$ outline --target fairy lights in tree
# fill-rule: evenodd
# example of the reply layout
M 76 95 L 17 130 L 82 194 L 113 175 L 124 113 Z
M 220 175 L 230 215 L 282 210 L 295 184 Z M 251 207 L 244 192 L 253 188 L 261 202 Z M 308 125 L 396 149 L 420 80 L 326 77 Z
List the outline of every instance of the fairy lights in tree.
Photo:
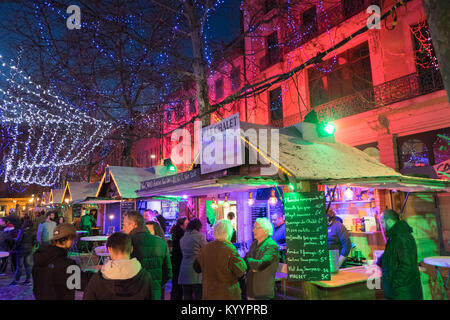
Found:
M 0 87 L 0 118 L 2 127 L 6 128 L 7 135 L 11 142 L 8 148 L 4 150 L 4 182 L 27 184 L 36 184 L 44 186 L 52 186 L 58 182 L 64 169 L 78 164 L 86 158 L 105 138 L 111 128 L 109 123 L 93 118 L 70 105 L 50 90 L 46 89 L 35 83 L 16 66 L 8 63 L 0 55 L 0 83 L 6 88 Z

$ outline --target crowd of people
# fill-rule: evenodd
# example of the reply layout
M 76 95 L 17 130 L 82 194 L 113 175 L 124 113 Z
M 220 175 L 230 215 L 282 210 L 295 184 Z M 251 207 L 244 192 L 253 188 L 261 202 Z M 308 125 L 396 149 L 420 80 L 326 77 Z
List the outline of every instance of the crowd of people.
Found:
M 232 241 L 235 231 L 229 219 L 223 219 L 216 222 L 213 228 L 214 240 L 208 242 L 202 232 L 202 222 L 197 218 L 180 217 L 170 230 L 172 241 L 171 253 L 163 229 L 151 211 L 142 215 L 137 211 L 130 211 L 124 214 L 123 229 L 110 235 L 106 243 L 111 259 L 96 273 L 82 271 L 73 259 L 68 258 L 68 252 L 76 238 L 76 227 L 66 223 L 53 212 L 41 215 L 33 222 L 27 216 L 21 220 L 10 218 L 0 218 L 0 249 L 11 252 L 14 271 L 14 281 L 9 285 L 17 285 L 25 268 L 25 284 L 29 284 L 33 278 L 33 292 L 36 299 L 75 299 L 75 290 L 83 291 L 85 300 L 145 299 L 164 300 L 166 283 L 172 279 L 172 290 L 170 296 L 171 300 L 256 300 L 273 299 L 275 295 L 275 276 L 280 258 L 279 250 L 280 228 L 284 222 L 276 217 L 256 219 L 253 228 L 254 240 L 245 255 L 241 257 Z M 388 237 L 385 253 L 378 262 L 383 274 L 383 287 L 387 299 L 422 299 L 422 294 L 417 264 L 417 248 L 411 234 L 412 230 L 405 221 L 400 220 L 398 214 L 391 210 L 386 210 L 382 217 L 383 227 Z M 348 234 L 333 212 L 328 212 L 328 224 L 330 249 L 339 248 L 342 257 L 347 256 L 349 248 Z M 78 285 L 69 288 L 68 281 L 72 274 L 68 271 L 79 269 Z M 5 259 L 0 264 L 0 272 L 5 272 Z M 33 257 L 32 269 L 29 258 Z
M 31 216 L 26 214 L 21 218 L 15 215 L 11 215 L 0 218 L 0 251 L 8 252 L 9 256 L 1 259 L 0 264 L 0 274 L 4 275 L 7 270 L 8 260 L 10 261 L 11 270 L 14 274 L 14 280 L 8 285 L 12 286 L 20 284 L 31 284 L 31 257 L 39 245 L 49 244 L 54 232 L 56 226 L 64 223 L 64 218 L 53 211 L 49 212 L 40 211 L 36 216 Z M 23 270 L 25 271 L 25 280 L 20 282 Z

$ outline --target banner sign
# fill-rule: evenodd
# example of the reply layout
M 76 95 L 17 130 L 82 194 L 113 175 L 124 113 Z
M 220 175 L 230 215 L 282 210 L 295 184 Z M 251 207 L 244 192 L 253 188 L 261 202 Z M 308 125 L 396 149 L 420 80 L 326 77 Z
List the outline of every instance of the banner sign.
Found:
M 138 191 L 143 192 L 148 191 L 154 188 L 159 188 L 163 187 L 176 185 L 183 184 L 200 181 L 201 173 L 199 169 L 195 169 L 188 171 L 184 172 L 159 178 L 149 180 L 141 182 L 141 189 Z
M 243 154 L 244 148 L 240 138 L 240 126 L 239 113 L 237 113 L 221 121 L 206 127 L 202 129 L 201 158 L 201 173 L 204 174 L 242 165 L 243 163 Z

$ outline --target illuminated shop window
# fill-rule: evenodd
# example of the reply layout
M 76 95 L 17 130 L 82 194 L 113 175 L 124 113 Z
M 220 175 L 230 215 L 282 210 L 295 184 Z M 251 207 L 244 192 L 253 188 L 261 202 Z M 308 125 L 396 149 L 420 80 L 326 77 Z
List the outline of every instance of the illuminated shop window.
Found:
M 429 166 L 429 152 L 427 147 L 424 142 L 418 139 L 411 139 L 406 141 L 402 144 L 401 153 L 401 157 L 403 165 L 403 168 L 408 168 Z
M 441 135 L 437 135 L 437 137 L 434 143 L 433 144 L 433 151 L 436 165 L 449 159 L 450 159 L 450 134 L 443 134 Z

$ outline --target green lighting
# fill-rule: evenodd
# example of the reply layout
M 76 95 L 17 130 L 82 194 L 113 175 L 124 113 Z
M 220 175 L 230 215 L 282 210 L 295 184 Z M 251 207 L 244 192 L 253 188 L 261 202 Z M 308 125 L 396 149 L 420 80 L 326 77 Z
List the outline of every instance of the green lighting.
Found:
M 176 167 L 174 165 L 170 165 L 172 166 L 169 166 L 169 171 L 174 172 L 176 171 Z
M 295 184 L 291 183 L 288 184 L 288 185 L 291 190 L 294 191 L 295 191 L 296 187 Z
M 324 130 L 324 131 L 330 135 L 334 134 L 335 130 L 336 130 L 336 126 L 332 124 L 329 123 L 325 125 Z
M 323 122 L 317 125 L 317 132 L 319 137 L 323 137 L 330 136 L 334 135 L 336 131 L 336 127 L 334 124 L 330 123 Z

